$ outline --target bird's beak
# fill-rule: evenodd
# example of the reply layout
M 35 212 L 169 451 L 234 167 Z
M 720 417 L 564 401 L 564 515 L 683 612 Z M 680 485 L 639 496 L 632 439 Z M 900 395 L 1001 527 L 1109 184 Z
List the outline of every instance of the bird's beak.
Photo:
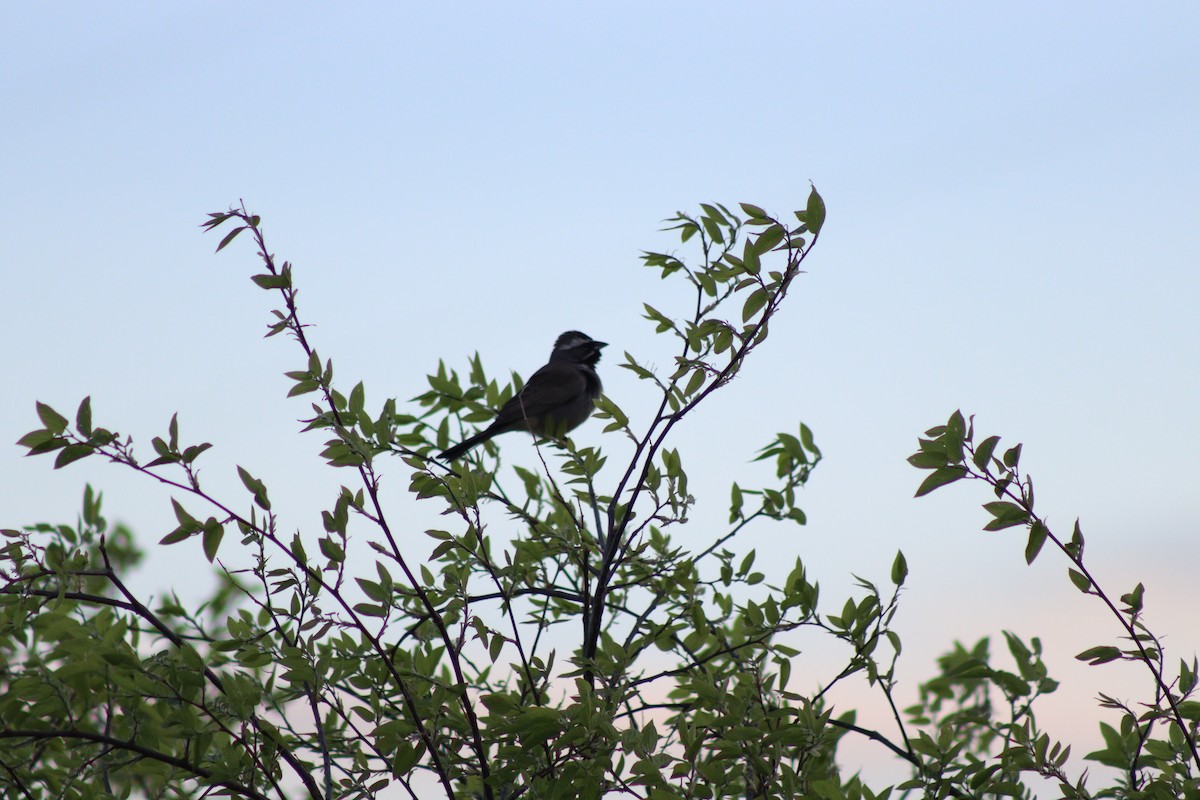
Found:
M 597 349 L 605 348 L 609 343 L 594 341 L 593 344 Z

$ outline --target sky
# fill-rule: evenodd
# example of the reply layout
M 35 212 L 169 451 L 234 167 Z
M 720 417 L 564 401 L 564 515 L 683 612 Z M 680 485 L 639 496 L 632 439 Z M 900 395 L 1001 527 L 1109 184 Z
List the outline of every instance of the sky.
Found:
M 885 584 L 896 550 L 905 552 L 911 571 L 897 626 L 905 641 L 900 688 L 910 699 L 952 641 L 1041 635 L 1052 674 L 1068 683 L 1047 705 L 1044 723 L 1082 753 L 1099 747 L 1095 693 L 1143 699 L 1151 687 L 1138 671 L 1080 667 L 1073 654 L 1119 635 L 1115 622 L 1067 583 L 1065 559 L 1048 551 L 1027 568 L 1020 532 L 984 534 L 983 489 L 962 484 L 913 500 L 922 475 L 904 463 L 922 432 L 961 408 L 986 433 L 1025 443 L 1023 465 L 1036 481 L 1039 508 L 1064 535 L 1079 517 L 1096 573 L 1113 595 L 1146 583 L 1148 624 L 1167 635 L 1168 663 L 1196 654 L 1200 510 L 1194 456 L 1200 449 L 1200 278 L 1193 239 L 1200 203 L 1200 53 L 1195 46 L 1200 7 L 1183 3 L 859 3 L 358 4 L 320 7 L 220 3 L 6 4 L 1 8 L 0 243 L 6 388 L 0 395 L 0 526 L 74 520 L 85 482 L 104 491 L 107 516 L 131 525 L 151 550 L 149 566 L 133 579 L 143 592 L 202 595 L 208 575 L 198 545 L 153 546 L 174 524 L 166 492 L 93 459 L 57 472 L 12 444 L 36 424 L 35 400 L 68 414 L 90 394 L 96 422 L 148 443 L 177 411 L 184 440 L 214 442 L 203 477 L 217 491 L 240 492 L 235 463 L 262 477 L 296 529 L 312 530 L 346 476 L 319 463 L 322 436 L 298 433 L 309 404 L 287 397 L 283 372 L 304 366 L 285 339 L 262 339 L 274 299 L 251 286 L 255 254 L 244 240 L 214 256 L 216 238 L 199 230 L 205 214 L 241 202 L 263 218 L 271 250 L 295 264 L 301 311 L 345 390 L 363 380 L 371 404 L 417 396 L 440 359 L 461 370 L 476 351 L 496 377 L 539 367 L 559 332 L 577 328 L 612 344 L 600 366 L 608 394 L 634 415 L 649 413 L 648 388 L 617 367 L 622 351 L 665 361 L 641 303 L 686 314 L 689 295 L 638 264 L 642 250 L 681 250 L 660 221 L 704 202 L 751 202 L 781 215 L 803 206 L 811 181 L 825 197 L 829 220 L 768 342 L 738 380 L 680 429 L 678 444 L 701 504 L 688 537 L 719 528 L 731 482 L 763 475 L 751 457 L 777 431 L 810 425 L 825 456 L 803 496 L 807 527 L 755 529 L 744 544 L 786 564 L 800 554 L 835 611 L 857 575 Z M 816 686 L 841 655 L 815 641 L 792 672 Z M 848 747 L 847 766 L 885 777 L 897 771 L 877 746 Z M 529 461 L 528 442 L 513 436 L 501 445 L 508 459 Z M 396 508 L 408 509 L 400 463 L 388 488 Z M 610 445 L 594 422 L 576 432 L 576 443 Z M 427 547 L 415 523 L 410 546 Z

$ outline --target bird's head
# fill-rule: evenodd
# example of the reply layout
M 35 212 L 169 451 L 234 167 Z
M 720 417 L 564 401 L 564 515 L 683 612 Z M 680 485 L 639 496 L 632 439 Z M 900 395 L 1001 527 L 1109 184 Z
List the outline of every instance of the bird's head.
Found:
M 580 331 L 567 331 L 557 338 L 550 359 L 552 361 L 569 361 L 575 363 L 581 363 L 594 367 L 600 358 L 600 351 L 608 344 L 595 340 Z

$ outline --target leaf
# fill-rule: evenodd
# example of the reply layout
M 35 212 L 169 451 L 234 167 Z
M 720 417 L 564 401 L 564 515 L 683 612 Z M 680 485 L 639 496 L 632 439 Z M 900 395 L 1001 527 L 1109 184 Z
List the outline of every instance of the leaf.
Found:
M 1082 559 L 1084 544 L 1084 540 L 1078 518 L 1074 524 L 1072 535 L 1070 540 L 1064 546 L 1064 548 L 1070 558 L 1078 563 Z
M 1136 615 L 1141 612 L 1143 605 L 1144 585 L 1139 582 L 1132 592 L 1121 596 L 1121 602 L 1127 605 L 1126 614 Z
M 800 439 L 805 448 L 810 452 L 819 456 L 820 452 L 816 445 L 812 431 L 806 424 L 801 423 L 800 428 Z
M 31 450 L 42 448 L 39 452 L 47 452 L 43 446 L 50 442 L 59 441 L 52 432 L 43 428 L 32 431 L 21 437 L 16 443 L 20 447 L 30 448 Z M 30 455 L 36 454 L 31 451 Z
M 76 419 L 76 426 L 79 431 L 86 436 L 90 436 L 92 432 L 92 416 L 90 404 L 90 396 L 86 396 L 81 402 L 78 408 Z
M 1179 688 L 1181 693 L 1185 696 L 1191 692 L 1197 681 L 1197 672 L 1195 666 L 1195 659 L 1191 667 L 1182 659 L 1180 659 L 1179 682 Z
M 210 230 L 223 224 L 232 214 L 225 212 L 210 213 L 206 215 L 210 218 L 202 223 L 201 227 L 205 228 Z
M 201 454 L 213 446 L 209 443 L 203 443 L 187 447 L 182 455 L 182 461 L 190 464 Z
M 1018 444 L 1005 452 L 1002 460 L 1005 466 L 1010 469 L 1015 468 L 1018 464 L 1022 448 L 1022 444 Z
M 712 218 L 716 222 L 722 225 L 729 225 L 728 221 L 722 213 L 714 206 L 706 203 L 699 203 L 702 209 L 708 217 Z
M 776 224 L 764 229 L 754 241 L 753 248 L 756 253 L 762 254 L 770 251 L 780 244 L 785 237 L 785 231 L 783 227 Z
M 246 470 L 238 465 L 237 470 L 238 474 L 245 487 L 253 496 L 256 504 L 264 510 L 269 511 L 271 507 L 267 495 L 267 491 L 264 483 L 260 480 L 254 477 Z
M 1073 568 L 1069 568 L 1068 570 L 1070 581 L 1082 592 L 1089 594 L 1092 584 L 1087 576 Z
M 202 542 L 204 554 L 210 563 L 214 561 L 224 534 L 224 528 L 215 518 L 210 518 L 205 522 Z
M 68 425 L 68 420 L 57 413 L 54 409 L 47 405 L 37 401 L 36 407 L 39 418 L 49 431 L 56 435 L 63 433 Z
M 285 288 L 289 285 L 288 279 L 282 275 L 276 275 L 265 273 L 251 276 L 251 281 L 261 288 L 267 290 Z
M 946 432 L 953 435 L 957 439 L 961 440 L 965 437 L 966 429 L 966 422 L 961 410 L 956 410 L 949 419 L 946 428 Z
M 768 300 L 769 296 L 765 288 L 760 287 L 753 292 L 747 299 L 742 309 L 743 322 L 748 321 L 765 306 Z
M 1121 658 L 1121 651 L 1116 646 L 1097 646 L 1084 651 L 1075 656 L 1076 660 L 1088 661 L 1090 665 L 1096 665 L 1110 662 Z
M 1045 542 L 1049 532 L 1045 525 L 1039 520 L 1035 520 L 1030 529 L 1029 536 L 1026 547 L 1025 556 L 1028 565 L 1033 563 Z
M 984 530 L 993 531 L 1024 524 L 1028 521 L 1028 514 L 1024 509 L 1013 503 L 1005 501 L 996 501 L 983 504 L 983 507 L 995 518 L 984 526 Z
M 743 253 L 743 257 L 739 266 L 747 273 L 751 275 L 758 275 L 761 270 L 761 263 L 758 251 L 753 247 L 753 243 L 751 239 L 747 239 L 744 245 Z M 731 262 L 735 259 L 730 255 L 728 258 Z
M 173 531 L 162 538 L 158 543 L 164 545 L 170 545 L 184 540 L 190 537 L 194 533 L 194 529 L 188 529 L 181 525 Z
M 1000 440 L 1000 436 L 991 436 L 982 441 L 976 448 L 973 460 L 975 464 L 980 470 L 987 471 L 988 466 L 993 453 Z
M 176 518 L 182 527 L 189 529 L 189 532 L 199 530 L 201 527 L 200 523 L 186 511 L 180 503 L 172 497 L 171 500 Z
M 289 390 L 286 397 L 292 397 L 316 391 L 320 387 L 315 381 L 309 380 L 301 380 Z
M 401 742 L 396 748 L 392 760 L 392 775 L 407 775 L 417 764 L 421 758 L 423 749 L 408 742 Z
M 960 466 L 945 466 L 937 469 L 928 476 L 921 484 L 914 496 L 919 497 L 926 495 L 940 487 L 959 480 L 967 475 L 966 469 Z
M 561 717 L 560 712 L 552 708 L 540 707 L 526 707 L 513 722 L 513 729 L 522 740 L 531 743 L 540 743 L 556 735 L 561 730 Z
M 902 552 L 898 551 L 892 566 L 891 575 L 891 580 L 897 587 L 903 584 L 908 572 L 906 560 Z
M 767 220 L 769 217 L 765 210 L 755 205 L 747 203 L 739 203 L 742 210 L 753 220 Z
M 808 228 L 812 233 L 817 234 L 820 232 L 826 217 L 826 208 L 823 199 L 813 185 L 808 198 L 806 212 L 806 223 Z
M 92 455 L 94 451 L 90 446 L 78 444 L 69 444 L 60 451 L 55 461 L 54 468 L 59 469 L 73 462 Z
M 324 537 L 319 540 L 320 550 L 324 556 L 332 562 L 342 562 L 345 558 L 345 554 L 344 550 L 339 544 L 329 537 Z
M 716 221 L 706 216 L 701 216 L 700 221 L 711 240 L 717 243 L 724 243 L 724 237 L 721 230 Z
M 215 252 L 219 252 L 229 244 L 244 230 L 246 229 L 246 226 L 240 226 L 231 231 L 224 237 L 216 248 Z
M 937 469 L 948 465 L 948 459 L 944 453 L 929 451 L 923 451 L 914 454 L 907 459 L 909 464 L 919 469 Z

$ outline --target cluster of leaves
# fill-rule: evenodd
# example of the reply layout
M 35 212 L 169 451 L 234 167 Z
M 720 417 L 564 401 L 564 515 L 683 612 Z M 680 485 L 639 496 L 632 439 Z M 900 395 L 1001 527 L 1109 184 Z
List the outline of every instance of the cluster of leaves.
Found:
M 1115 602 L 1099 583 L 1085 562 L 1085 539 L 1077 520 L 1068 539 L 1058 536 L 1035 510 L 1034 481 L 1020 470 L 1021 443 L 1002 450 L 1000 436 L 989 436 L 975 443 L 974 419 L 956 411 L 945 424 L 928 430 L 908 462 L 930 472 L 917 491 L 918 497 L 965 478 L 985 482 L 997 498 L 982 505 L 990 517 L 983 530 L 1025 529 L 1025 559 L 1031 565 L 1049 541 L 1068 561 L 1067 577 L 1077 590 L 1098 600 L 1124 629 L 1123 644 L 1100 644 L 1080 652 L 1076 658 L 1094 666 L 1120 660 L 1144 665 L 1152 685 L 1152 700 L 1141 702 L 1141 712 L 1128 702 L 1101 694 L 1100 706 L 1119 712 L 1119 728 L 1101 722 L 1105 747 L 1084 757 L 1119 771 L 1116 786 L 1095 796 L 1162 798 L 1200 798 L 1200 700 L 1196 700 L 1197 661 L 1180 659 L 1176 674 L 1170 678 L 1162 640 L 1143 623 L 1145 589 L 1141 582 Z M 994 738 L 1005 746 L 994 765 L 975 764 L 964 771 L 968 780 L 990 768 L 1013 778 L 1022 773 L 1034 773 L 1055 780 L 1064 798 L 1091 798 L 1083 779 L 1072 782 L 1063 770 L 1070 750 L 1038 730 L 1033 710 L 1033 699 L 1056 689 L 1040 659 L 1041 645 L 1035 638 L 1032 650 L 1007 633 L 1010 650 L 1019 668 L 1017 675 L 988 667 L 986 640 L 971 651 L 958 651 L 942 663 L 943 675 L 926 686 L 922 704 L 911 710 L 918 717 L 939 711 L 943 702 L 952 701 L 956 709 L 943 727 L 948 747 L 976 753 L 985 752 Z M 959 718 L 973 715 L 987 724 L 990 734 L 975 740 L 959 737 Z M 998 690 L 1008 703 L 1009 715 L 1001 721 L 987 709 L 989 686 Z
M 668 221 L 694 258 L 646 252 L 644 263 L 688 287 L 688 312 L 673 316 L 646 305 L 645 317 L 679 346 L 673 365 L 659 373 L 627 352 L 622 365 L 657 391 L 655 414 L 636 423 L 609 397 L 598 402 L 598 417 L 633 445 L 629 460 L 611 464 L 602 450 L 562 440 L 535 442 L 542 469 L 504 468 L 493 442 L 449 468 L 432 457 L 465 427 L 484 422 L 520 387 L 491 380 L 477 355 L 464 379 L 441 363 L 409 414 L 390 398 L 371 410 L 362 382 L 343 393 L 301 324 L 291 264 L 278 265 L 265 244 L 260 219 L 241 208 L 209 215 L 205 229 L 228 228 L 218 250 L 247 233 L 264 268 L 252 281 L 281 300 L 266 335 L 288 334 L 302 352 L 302 368 L 289 372 L 290 394 L 313 399 L 307 428 L 327 436 L 322 458 L 344 476 L 316 530 L 282 523 L 264 480 L 237 466 L 245 496 L 231 500 L 208 492 L 195 465 L 211 445 L 182 442 L 176 417 L 143 462 L 130 438 L 94 425 L 86 398 L 71 421 L 39 403 L 41 426 L 20 440 L 30 455 L 56 453 L 56 468 L 95 455 L 166 486 L 178 524 L 160 544 L 200 547 L 222 579 L 211 600 L 191 610 L 173 596 L 150 609 L 123 581 L 138 555 L 127 530 L 108 527 L 89 488 L 78 525 L 5 530 L 0 610 L 0 788 L 25 798 L 131 797 L 360 798 L 394 795 L 478 798 L 884 798 L 895 792 L 969 798 L 1026 794 L 1021 775 L 1036 772 L 1089 797 L 1063 773 L 1068 752 L 1037 728 L 1032 702 L 1056 687 L 1041 661 L 1041 644 L 1006 635 L 1014 670 L 991 667 L 985 642 L 949 654 L 915 706 L 900 710 L 895 697 L 900 637 L 892 627 L 908 568 L 897 553 L 886 590 L 864 579 L 828 613 L 802 559 L 774 586 L 738 538 L 755 524 L 806 522 L 797 497 L 822 456 L 807 425 L 777 436 L 753 456 L 774 468 L 769 480 L 732 482 L 728 522 L 708 536 L 673 537 L 696 506 L 680 451 L 668 445 L 674 426 L 736 375 L 767 334 L 825 221 L 825 205 L 815 190 L 791 223 L 745 203 L 737 214 L 718 203 Z M 1194 784 L 1193 664 L 1172 687 L 1158 670 L 1158 712 L 1111 730 L 1110 747 L 1095 760 L 1129 766 L 1124 795 Z M 990 480 L 1003 506 L 988 504 L 995 522 L 1030 526 L 1030 559 L 1052 535 L 1032 514 L 1032 485 L 1015 471 L 1020 447 L 995 460 L 996 442 L 975 445 L 959 414 L 924 440 L 913 464 L 933 471 L 920 493 L 968 476 Z M 873 789 L 838 767 L 838 745 L 848 736 L 866 737 L 912 765 L 913 778 L 897 788 Z M 379 492 L 382 459 L 406 467 L 410 491 L 447 521 L 420 534 L 411 519 L 394 520 Z M 792 675 L 801 628 L 827 638 L 847 653 L 844 666 L 799 692 Z M 853 676 L 866 681 L 892 713 L 894 731 L 864 729 L 852 709 L 832 709 L 827 693 Z M 1140 623 L 1141 590 L 1124 599 L 1134 649 L 1088 651 L 1089 659 L 1135 658 L 1160 666 L 1161 646 Z M 1088 592 L 1105 598 L 1083 565 L 1081 535 L 1063 546 Z M 219 557 L 231 529 L 252 567 L 233 571 Z

